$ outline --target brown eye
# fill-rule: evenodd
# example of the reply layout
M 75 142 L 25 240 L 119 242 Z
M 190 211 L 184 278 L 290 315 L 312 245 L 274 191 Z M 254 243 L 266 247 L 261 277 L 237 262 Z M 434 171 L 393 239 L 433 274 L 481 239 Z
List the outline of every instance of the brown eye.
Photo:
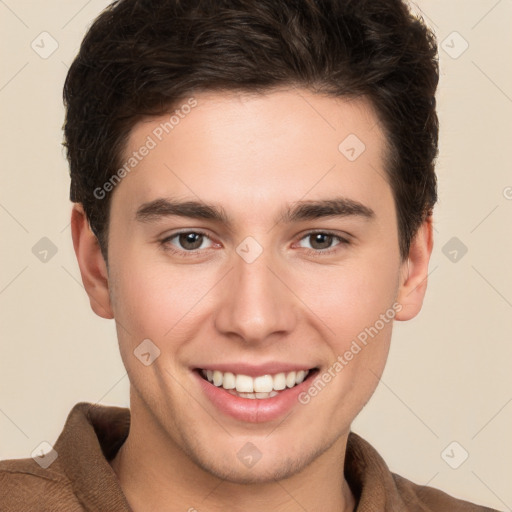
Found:
M 309 253 L 326 254 L 339 250 L 341 245 L 348 245 L 351 243 L 346 239 L 333 233 L 317 231 L 318 232 L 311 232 L 307 234 L 300 240 L 299 245 Z
M 310 240 L 310 244 L 313 249 L 320 250 L 324 250 L 330 248 L 334 238 L 332 235 L 325 233 L 315 233 L 310 235 L 309 236 Z
M 181 247 L 188 250 L 195 250 L 201 247 L 203 240 L 203 235 L 199 233 L 189 232 L 191 233 L 182 233 L 178 235 L 178 240 Z
M 212 242 L 207 234 L 197 231 L 184 231 L 167 237 L 159 242 L 166 252 L 167 251 L 184 256 L 190 253 L 190 255 L 198 254 L 204 250 L 202 249 L 208 249 L 212 247 Z

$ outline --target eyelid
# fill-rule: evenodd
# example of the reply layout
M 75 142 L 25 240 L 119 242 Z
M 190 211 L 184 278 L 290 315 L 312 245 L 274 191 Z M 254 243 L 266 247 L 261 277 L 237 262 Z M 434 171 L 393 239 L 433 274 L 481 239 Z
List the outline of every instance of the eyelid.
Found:
M 334 230 L 326 229 L 320 229 L 316 228 L 318 229 L 314 229 L 306 230 L 304 233 L 300 234 L 298 240 L 301 240 L 306 237 L 316 234 L 324 234 L 332 236 L 337 238 L 347 240 L 345 241 L 350 242 L 353 237 L 349 233 L 343 232 L 339 232 Z
M 333 231 L 326 229 L 314 229 L 308 231 L 303 234 L 298 238 L 298 242 L 300 242 L 306 238 L 313 235 L 318 234 L 322 234 L 330 236 L 337 239 L 339 243 L 327 249 L 319 250 L 301 247 L 307 253 L 316 256 L 327 255 L 339 251 L 341 246 L 351 245 L 351 236 L 348 234 L 343 235 Z
M 183 249 L 176 248 L 171 244 L 171 240 L 183 234 L 189 234 L 191 233 L 201 235 L 205 238 L 209 239 L 212 244 L 216 243 L 209 234 L 201 229 L 196 229 L 186 228 L 181 230 L 177 231 L 165 236 L 159 240 L 159 243 L 166 251 L 179 253 L 192 254 L 190 255 L 198 254 L 204 251 L 206 249 L 197 249 L 188 251 Z

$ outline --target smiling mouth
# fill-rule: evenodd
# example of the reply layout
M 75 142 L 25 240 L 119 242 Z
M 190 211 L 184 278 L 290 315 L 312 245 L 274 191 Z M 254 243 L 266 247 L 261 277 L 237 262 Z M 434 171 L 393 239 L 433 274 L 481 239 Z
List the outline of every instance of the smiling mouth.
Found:
M 202 378 L 211 384 L 226 391 L 234 396 L 251 399 L 266 399 L 276 397 L 282 392 L 295 387 L 305 381 L 310 379 L 318 372 L 318 368 L 312 368 L 308 370 L 300 370 L 273 374 L 269 374 L 253 377 L 247 375 L 208 369 L 196 369 Z

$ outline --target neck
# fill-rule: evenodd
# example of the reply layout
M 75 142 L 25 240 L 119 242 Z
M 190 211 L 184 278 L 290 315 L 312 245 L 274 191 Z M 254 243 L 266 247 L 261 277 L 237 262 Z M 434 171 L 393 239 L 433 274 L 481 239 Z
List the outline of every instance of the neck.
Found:
M 152 415 L 143 409 L 137 409 L 135 415 L 132 407 L 132 419 L 128 437 L 111 464 L 118 477 L 122 489 L 133 511 L 154 510 L 165 512 L 196 512 L 200 510 L 219 512 L 227 510 L 250 512 L 273 510 L 277 512 L 289 512 L 313 510 L 352 512 L 355 508 L 355 499 L 344 477 L 343 469 L 348 434 L 342 436 L 331 446 L 301 471 L 287 478 L 254 484 L 243 484 L 221 479 L 200 467 L 164 432 L 157 425 Z

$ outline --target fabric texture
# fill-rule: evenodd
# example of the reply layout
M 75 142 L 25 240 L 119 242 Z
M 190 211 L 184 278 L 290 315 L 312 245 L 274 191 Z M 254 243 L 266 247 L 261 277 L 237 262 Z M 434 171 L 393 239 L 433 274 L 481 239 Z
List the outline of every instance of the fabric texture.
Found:
M 54 446 L 58 457 L 45 469 L 32 458 L 0 461 L 0 510 L 4 512 L 47 511 L 55 512 L 66 511 L 131 512 L 116 475 L 109 463 L 127 437 L 130 423 L 130 411 L 126 408 L 106 406 L 82 402 L 75 405 L 69 414 L 63 430 Z M 496 510 L 475 505 L 468 502 L 456 499 L 441 491 L 428 487 L 417 485 L 391 472 L 377 451 L 367 442 L 352 431 L 348 439 L 344 472 L 358 503 L 355 512 L 496 512 Z

